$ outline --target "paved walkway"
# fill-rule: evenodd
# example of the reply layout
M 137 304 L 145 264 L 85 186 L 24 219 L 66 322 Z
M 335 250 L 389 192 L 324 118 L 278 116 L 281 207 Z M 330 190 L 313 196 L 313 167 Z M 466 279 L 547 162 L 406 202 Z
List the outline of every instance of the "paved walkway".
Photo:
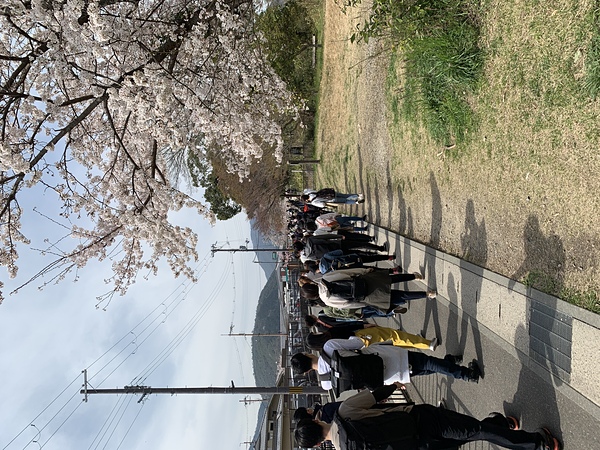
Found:
M 453 380 L 438 375 L 414 378 L 411 390 L 414 399 L 434 404 L 443 397 L 450 408 L 482 418 L 492 411 L 501 411 L 521 417 L 523 429 L 531 430 L 547 425 L 563 439 L 566 450 L 600 449 L 600 316 L 574 306 L 509 279 L 381 228 L 374 227 L 379 243 L 388 241 L 398 256 L 397 260 L 407 272 L 421 271 L 429 288 L 438 290 L 437 300 L 419 300 L 412 302 L 408 313 L 391 319 L 377 319 L 380 325 L 399 326 L 411 332 L 420 333 L 429 338 L 437 336 L 443 341 L 434 354 L 442 358 L 447 353 L 463 353 L 466 363 L 476 357 L 484 371 L 484 379 L 477 384 Z M 487 449 L 496 447 L 483 443 L 475 443 L 469 449 Z M 412 282 L 414 289 L 423 288 L 420 282 Z

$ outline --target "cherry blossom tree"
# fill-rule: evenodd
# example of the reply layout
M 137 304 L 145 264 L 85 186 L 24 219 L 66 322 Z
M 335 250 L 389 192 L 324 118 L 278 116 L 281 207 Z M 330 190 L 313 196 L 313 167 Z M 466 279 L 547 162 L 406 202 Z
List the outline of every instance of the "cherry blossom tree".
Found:
M 37 186 L 56 194 L 63 207 L 51 220 L 68 227 L 68 235 L 74 238 L 72 247 L 55 254 L 55 259 L 25 284 L 45 275 L 42 283 L 57 282 L 92 259 L 111 259 L 114 273 L 109 295 L 124 294 L 142 268 L 156 272 L 158 260 L 165 257 L 174 273 L 194 277 L 189 265 L 196 257 L 197 237 L 192 230 L 169 224 L 167 213 L 189 206 L 210 217 L 210 212 L 201 204 L 178 189 L 164 171 L 170 148 L 196 152 L 193 144 L 200 138 L 223 149 L 220 156 L 230 171 L 244 178 L 248 167 L 268 149 L 281 159 L 281 131 L 272 113 L 294 112 L 285 84 L 273 72 L 260 52 L 259 37 L 252 34 L 252 0 L 3 0 L 0 12 L 0 260 L 12 278 L 17 275 L 18 246 L 27 246 L 31 241 L 22 231 L 22 221 L 30 212 L 22 209 L 19 198 Z

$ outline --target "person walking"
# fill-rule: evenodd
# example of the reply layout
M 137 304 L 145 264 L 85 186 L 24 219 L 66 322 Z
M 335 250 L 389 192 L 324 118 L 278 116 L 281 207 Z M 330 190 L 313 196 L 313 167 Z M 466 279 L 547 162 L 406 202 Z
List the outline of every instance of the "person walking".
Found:
M 397 258 L 395 254 L 379 254 L 360 253 L 358 252 L 346 254 L 340 249 L 325 253 L 319 260 L 319 271 L 323 274 L 335 270 L 364 267 L 365 264 L 383 261 L 393 261 Z M 395 273 L 399 273 L 397 270 Z
M 425 298 L 432 299 L 436 297 L 436 292 L 431 290 L 425 291 L 409 291 L 392 289 L 390 284 L 415 280 L 422 280 L 423 276 L 419 273 L 409 274 L 389 274 L 388 269 L 378 269 L 370 267 L 339 270 L 323 274 L 321 278 L 311 283 L 305 283 L 300 290 L 301 296 L 309 300 L 315 300 L 319 299 L 327 306 L 344 309 L 349 308 L 361 308 L 367 305 L 377 308 L 383 312 L 388 313 L 399 307 L 403 307 L 410 300 Z
M 332 327 L 323 332 L 318 333 L 310 332 L 307 336 L 305 341 L 309 349 L 313 350 L 322 351 L 323 347 L 328 340 L 333 339 L 348 339 L 354 336 L 359 338 L 363 343 L 365 347 L 373 344 L 386 343 L 400 347 L 435 351 L 439 343 L 438 337 L 430 340 L 418 335 L 411 334 L 402 330 L 385 327 L 377 326 L 373 324 L 365 324 L 362 328 L 350 326 L 346 327 L 342 325 Z
M 383 252 L 387 251 L 390 246 L 386 243 L 383 245 L 378 245 L 362 240 L 357 240 L 347 239 L 343 236 L 338 234 L 324 234 L 326 235 L 309 236 L 305 237 L 304 242 L 300 241 L 293 242 L 293 246 L 295 255 L 300 258 L 302 262 L 310 260 L 317 261 L 324 255 L 332 251 L 340 249 L 345 253 L 352 253 L 353 250 L 361 249 L 366 250 L 373 250 Z
M 309 353 L 297 353 L 291 357 L 291 365 L 294 372 L 299 375 L 315 369 L 321 378 L 321 386 L 327 390 L 332 389 L 332 383 L 329 379 L 331 374 L 331 367 L 330 362 L 335 350 L 360 350 L 360 354 L 374 354 L 380 357 L 383 362 L 383 383 L 391 383 L 397 381 L 409 384 L 411 376 L 418 376 L 439 373 L 458 379 L 477 383 L 482 375 L 480 368 L 476 360 L 472 361 L 467 367 L 459 365 L 462 361 L 462 355 L 448 355 L 443 359 L 431 356 L 418 352 L 409 351 L 404 348 L 380 343 L 366 347 L 363 341 L 358 337 L 352 337 L 348 339 L 330 339 L 324 345 L 320 356 Z
M 356 222 L 362 222 L 366 221 L 366 215 L 362 216 L 344 216 L 337 213 L 334 212 L 321 215 L 316 218 L 314 222 L 318 228 L 322 228 L 330 230 L 335 230 L 342 228 L 350 229 L 353 231 L 365 231 L 369 228 L 366 226 L 360 227 L 356 226 Z
M 322 208 L 332 205 L 336 206 L 340 204 L 355 204 L 364 202 L 364 194 L 351 194 L 341 193 L 331 188 L 325 188 L 318 191 L 310 189 L 305 189 L 301 198 L 301 200 L 312 205 Z
M 348 450 L 362 448 L 380 448 L 390 450 L 432 450 L 453 449 L 473 441 L 486 441 L 507 449 L 518 450 L 562 450 L 562 444 L 547 428 L 541 428 L 536 432 L 520 431 L 517 419 L 495 412 L 491 413 L 487 418 L 480 420 L 468 415 L 427 404 L 415 405 L 398 405 L 390 404 L 385 408 L 375 404 L 386 399 L 397 389 L 402 389 L 403 385 L 397 382 L 376 389 L 372 391 L 364 390 L 342 402 L 330 423 L 306 418 L 299 421 L 294 432 L 295 438 L 299 446 L 307 448 L 315 447 L 326 440 L 330 440 L 337 450 Z

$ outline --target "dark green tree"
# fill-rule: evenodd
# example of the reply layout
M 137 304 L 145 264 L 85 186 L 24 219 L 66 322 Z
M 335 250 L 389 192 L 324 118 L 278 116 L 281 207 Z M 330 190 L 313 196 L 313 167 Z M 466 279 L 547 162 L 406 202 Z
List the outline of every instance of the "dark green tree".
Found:
M 289 89 L 305 98 L 309 98 L 313 90 L 313 73 L 311 52 L 306 51 L 313 46 L 312 37 L 315 32 L 315 28 L 305 7 L 300 4 L 295 0 L 291 0 L 282 5 L 271 5 L 265 11 L 258 15 L 256 22 L 256 29 L 261 32 L 264 38 L 263 43 L 267 58 L 277 74 L 287 83 Z
M 215 215 L 218 220 L 226 220 L 231 218 L 240 212 L 242 208 L 223 191 L 219 185 L 219 177 L 214 175 L 211 166 L 208 161 L 200 159 L 198 155 L 194 153 L 189 153 L 187 163 L 192 184 L 197 187 L 204 187 L 204 199 L 210 203 L 210 209 Z

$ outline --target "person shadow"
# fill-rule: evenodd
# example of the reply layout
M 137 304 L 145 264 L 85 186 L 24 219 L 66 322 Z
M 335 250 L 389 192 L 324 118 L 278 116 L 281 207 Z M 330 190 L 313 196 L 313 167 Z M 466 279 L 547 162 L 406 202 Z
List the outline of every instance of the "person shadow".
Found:
M 434 173 L 430 171 L 430 182 L 432 201 L 432 213 L 429 246 L 438 249 L 440 244 L 441 229 L 443 217 L 441 197 L 438 185 Z M 423 272 L 426 278 L 428 289 L 437 290 L 437 277 L 436 264 L 437 252 L 428 247 L 425 252 Z M 430 321 L 433 322 L 433 326 L 435 330 L 435 336 L 442 336 L 441 326 L 439 320 L 439 314 L 435 302 L 427 302 L 425 308 L 423 324 L 420 334 L 426 337 Z
M 545 236 L 535 215 L 529 215 L 523 233 L 525 258 L 521 266 L 512 274 L 508 289 L 513 289 L 519 279 L 529 288 L 527 292 L 529 311 L 527 325 L 521 324 L 515 335 L 515 340 L 519 358 L 522 366 L 517 390 L 511 402 L 505 402 L 506 411 L 526 415 L 538 424 L 551 427 L 554 432 L 559 432 L 561 419 L 557 405 L 556 386 L 570 381 L 571 361 L 572 317 L 557 310 L 557 299 L 554 295 L 559 295 L 564 287 L 565 249 L 559 236 L 552 234 Z M 550 295 L 539 294 L 531 288 L 550 294 Z M 540 376 L 546 383 L 538 382 Z M 518 345 L 519 335 L 523 343 Z
M 517 355 L 521 366 L 515 392 L 511 400 L 507 400 L 503 402 L 504 413 L 521 419 L 526 418 L 526 427 L 531 429 L 543 426 L 552 430 L 553 434 L 562 441 L 561 421 L 556 394 L 556 390 L 553 381 L 560 385 L 561 381 L 555 379 L 549 371 L 544 376 L 546 383 L 540 383 L 539 377 L 529 367 L 529 357 L 517 348 Z M 515 332 L 515 345 L 523 335 L 527 335 L 527 329 L 525 324 L 519 324 Z
M 484 367 L 483 360 L 483 351 L 480 334 L 477 322 L 477 310 L 483 282 L 483 273 L 488 257 L 486 228 L 484 218 L 478 223 L 475 214 L 475 208 L 473 200 L 469 199 L 466 205 L 464 231 L 461 236 L 461 251 L 463 260 L 473 264 L 466 264 L 461 259 L 460 273 L 462 285 L 460 291 L 460 307 L 462 311 L 462 319 L 460 325 L 458 348 L 464 351 L 470 330 L 472 334 L 478 362 L 483 372 Z
M 474 264 L 468 264 L 461 260 L 459 272 L 460 277 L 457 281 L 453 273 L 449 273 L 446 285 L 447 296 L 451 305 L 455 305 L 448 314 L 446 345 L 447 353 L 454 354 L 465 354 L 465 365 L 471 359 L 466 357 L 465 350 L 469 336 L 471 332 L 477 361 L 483 373 L 484 370 L 483 346 L 477 320 L 477 308 L 483 281 L 483 267 L 487 261 L 487 234 L 484 218 L 478 224 L 475 212 L 474 200 L 468 199 L 465 209 L 465 219 L 464 230 L 461 236 L 461 251 L 463 259 Z M 457 330 L 456 334 L 449 330 Z
M 552 295 L 559 295 L 564 285 L 564 274 L 565 252 L 564 247 L 559 237 L 553 234 L 545 237 L 540 227 L 538 218 L 531 214 L 526 222 L 523 234 L 525 259 L 521 265 L 511 276 L 509 287 L 512 291 L 517 281 L 522 281 L 527 285 Z

